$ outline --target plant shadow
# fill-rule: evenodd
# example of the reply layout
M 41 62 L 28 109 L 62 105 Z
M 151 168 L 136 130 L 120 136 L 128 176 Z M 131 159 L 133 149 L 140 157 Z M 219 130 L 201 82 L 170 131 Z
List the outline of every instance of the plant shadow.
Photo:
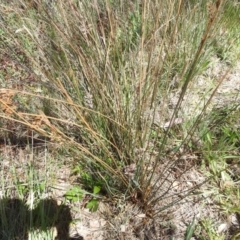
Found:
M 18 199 L 2 198 L 4 199 L 0 199 L 0 239 L 3 240 L 15 239 L 22 240 L 28 240 L 28 232 L 35 229 L 41 231 L 46 231 L 51 228 L 55 227 L 57 231 L 57 235 L 54 240 L 69 240 L 74 239 L 83 240 L 83 237 L 79 236 L 79 235 L 72 238 L 69 236 L 69 232 L 70 224 L 72 220 L 70 209 L 66 204 L 58 205 L 56 200 L 51 199 L 47 199 L 41 200 L 35 208 L 31 210 L 29 208 L 22 200 Z

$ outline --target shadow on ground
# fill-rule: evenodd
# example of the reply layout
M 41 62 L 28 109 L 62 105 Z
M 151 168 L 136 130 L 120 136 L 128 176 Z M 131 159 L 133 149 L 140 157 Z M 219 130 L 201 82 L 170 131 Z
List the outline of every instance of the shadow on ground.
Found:
M 74 239 L 83 240 L 83 237 L 79 236 L 80 235 L 70 238 L 69 234 L 69 230 L 70 224 L 72 220 L 71 212 L 69 207 L 65 205 L 58 205 L 56 201 L 52 199 L 41 200 L 38 204 L 33 210 L 29 210 L 29 208 L 21 199 L 15 199 L 5 198 L 0 200 L 0 239 L 3 240 L 17 239 L 20 240 L 28 240 L 28 232 L 35 229 L 46 232 L 46 231 L 54 226 L 57 230 L 57 235 L 54 240 L 72 240 Z

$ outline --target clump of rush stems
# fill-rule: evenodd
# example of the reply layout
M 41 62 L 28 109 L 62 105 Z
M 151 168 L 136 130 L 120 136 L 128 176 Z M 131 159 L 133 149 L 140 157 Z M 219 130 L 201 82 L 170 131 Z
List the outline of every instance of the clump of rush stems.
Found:
M 126 195 L 128 199 L 142 207 L 147 216 L 154 217 L 164 210 L 179 202 L 202 184 L 201 183 L 175 194 L 172 190 L 179 179 L 195 165 L 194 161 L 185 163 L 185 167 L 181 167 L 181 153 L 191 142 L 214 95 L 229 70 L 219 79 L 219 83 L 210 94 L 198 116 L 183 130 L 181 124 L 175 124 L 184 110 L 182 104 L 191 84 L 209 57 L 208 48 L 215 37 L 219 17 L 221 13 L 222 1 L 203 3 L 198 2 L 194 4 L 183 1 L 152 1 L 148 0 L 138 1 L 73 1 L 73 0 L 49 2 L 35 0 L 33 5 L 29 6 L 22 2 L 15 5 L 1 4 L 1 27 L 3 28 L 1 36 L 1 49 L 9 58 L 14 60 L 27 74 L 31 74 L 32 80 L 30 85 L 22 79 L 21 86 L 0 89 L 1 118 L 5 122 L 11 122 L 32 130 L 62 148 L 68 149 L 75 160 L 73 164 L 79 167 L 79 174 L 88 189 L 97 184 L 107 196 Z M 172 110 L 168 108 L 172 95 L 176 93 L 177 88 L 179 95 L 177 101 Z M 16 52 L 17 48 L 28 61 L 24 62 Z M 176 145 L 176 137 L 181 144 Z M 7 26 L 5 22 L 13 23 Z

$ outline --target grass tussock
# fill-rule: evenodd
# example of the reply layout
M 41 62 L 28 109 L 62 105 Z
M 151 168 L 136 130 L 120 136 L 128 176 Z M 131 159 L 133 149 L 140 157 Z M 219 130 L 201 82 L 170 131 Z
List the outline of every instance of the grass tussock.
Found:
M 224 172 L 226 167 L 212 174 L 211 154 L 219 156 L 221 148 L 224 159 L 228 157 L 227 153 L 238 147 L 239 137 L 236 129 L 229 132 L 230 126 L 237 126 L 227 118 L 239 112 L 239 103 L 231 107 L 225 106 L 231 114 L 210 114 L 216 94 L 239 57 L 232 49 L 239 49 L 239 37 L 235 21 L 237 14 L 232 2 L 226 0 L 208 1 L 127 1 L 123 0 L 115 1 L 36 1 L 1 2 L 1 23 L 0 41 L 1 57 L 5 65 L 1 72 L 3 88 L 0 89 L 1 116 L 1 137 L 10 142 L 17 138 L 12 132 L 19 133 L 18 139 L 33 137 L 38 141 L 46 140 L 56 144 L 59 151 L 64 150 L 73 157 L 74 174 L 79 175 L 82 185 L 91 192 L 96 186 L 101 189 L 101 193 L 111 197 L 119 197 L 124 195 L 125 199 L 139 205 L 147 216 L 153 218 L 198 190 L 208 180 L 197 181 L 184 185 L 185 177 L 196 165 L 201 163 L 199 156 L 206 158 L 211 174 L 207 175 L 211 179 Z M 216 57 L 226 62 L 227 67 L 209 89 L 204 90 L 194 107 L 190 104 L 195 85 L 212 63 L 212 59 Z M 21 77 L 13 77 L 12 68 Z

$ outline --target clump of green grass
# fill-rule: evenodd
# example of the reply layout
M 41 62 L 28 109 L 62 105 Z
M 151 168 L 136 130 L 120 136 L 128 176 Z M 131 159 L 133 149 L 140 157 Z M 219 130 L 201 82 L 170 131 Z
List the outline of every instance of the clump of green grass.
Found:
M 85 188 L 92 189 L 97 186 L 101 188 L 102 193 L 112 196 L 125 195 L 127 199 L 139 204 L 148 217 L 154 217 L 166 209 L 178 203 L 196 189 L 199 185 L 186 189 L 179 193 L 172 191 L 176 183 L 181 181 L 181 177 L 194 166 L 195 162 L 184 161 L 182 155 L 192 146 L 217 126 L 216 122 L 200 134 L 198 129 L 204 122 L 206 111 L 217 89 L 226 76 L 224 73 L 216 88 L 210 91 L 200 112 L 194 119 L 188 122 L 181 120 L 184 112 L 183 100 L 197 76 L 207 68 L 211 57 L 215 54 L 213 45 L 216 40 L 222 12 L 223 1 L 219 0 L 215 2 L 202 1 L 185 6 L 183 1 L 117 1 L 84 1 L 80 2 L 69 0 L 54 2 L 50 8 L 40 1 L 35 1 L 37 8 L 16 7 L 4 5 L 1 24 L 4 30 L 0 37 L 15 40 L 11 43 L 5 40 L 1 47 L 11 52 L 12 43 L 22 50 L 31 63 L 28 67 L 38 84 L 31 87 L 24 85 L 23 89 L 10 89 L 10 93 L 29 102 L 22 111 L 10 101 L 1 100 L 3 119 L 12 120 L 29 128 L 65 149 L 72 155 L 75 174 L 79 174 Z M 173 93 L 179 93 L 178 99 L 171 110 L 168 106 Z M 9 27 L 4 27 L 3 21 L 14 21 Z M 5 14 L 9 6 L 12 15 Z M 39 99 L 30 103 L 29 99 Z
M 218 129 L 207 134 L 206 137 L 207 138 L 204 142 L 204 147 L 203 152 L 206 165 L 209 170 L 208 172 L 212 177 L 213 182 L 213 186 L 215 186 L 217 194 L 216 193 L 215 200 L 221 210 L 227 215 L 236 212 L 240 213 L 237 202 L 239 197 L 239 176 L 238 178 L 239 170 L 239 149 L 240 137 L 238 129 L 239 127 L 239 121 L 237 117 L 236 117 L 239 113 L 239 104 L 234 104 L 231 106 L 215 110 L 219 116 L 224 115 L 226 116 L 225 121 L 221 122 Z

